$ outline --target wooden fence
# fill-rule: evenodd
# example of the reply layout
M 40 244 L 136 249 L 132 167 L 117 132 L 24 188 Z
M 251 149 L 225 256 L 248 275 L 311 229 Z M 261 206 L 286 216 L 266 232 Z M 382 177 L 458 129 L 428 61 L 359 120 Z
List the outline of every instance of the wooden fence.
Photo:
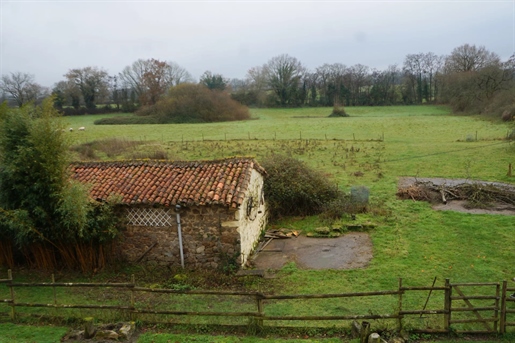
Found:
M 21 312 L 21 308 L 46 308 L 49 316 L 51 309 L 93 309 L 103 311 L 114 310 L 123 311 L 133 320 L 139 319 L 141 315 L 149 314 L 158 315 L 216 317 L 247 317 L 262 326 L 265 321 L 333 321 L 372 320 L 392 320 L 397 330 L 405 328 L 405 324 L 410 317 L 438 316 L 439 328 L 417 327 L 409 325 L 408 329 L 419 332 L 440 333 L 506 333 L 508 328 L 515 326 L 515 298 L 510 297 L 511 292 L 515 292 L 515 288 L 509 288 L 506 280 L 501 283 L 452 283 L 446 278 L 444 286 L 436 286 L 418 287 L 408 287 L 403 285 L 403 280 L 399 279 L 398 287 L 394 290 L 329 294 L 308 294 L 284 295 L 264 294 L 260 292 L 244 292 L 193 290 L 186 291 L 146 287 L 138 287 L 133 275 L 129 283 L 71 283 L 55 282 L 53 274 L 50 283 L 31 283 L 15 282 L 9 269 L 7 279 L 0 279 L 0 285 L 5 284 L 7 288 L 2 294 L 8 294 L 8 299 L 0 299 L 0 304 L 5 303 L 10 309 L 8 315 L 14 320 Z M 379 314 L 329 315 L 300 315 L 296 314 L 276 315 L 267 313 L 266 307 L 290 300 L 306 300 L 371 297 L 383 297 L 385 296 L 394 297 L 396 303 L 393 313 Z M 223 299 L 236 296 L 248 299 L 253 304 L 254 310 L 246 311 L 232 311 L 233 305 L 229 311 L 187 310 L 191 307 L 186 302 L 182 310 L 172 310 L 149 308 L 136 302 L 135 295 L 141 293 L 188 295 L 211 295 Z M 111 289 L 128 294 L 127 303 L 123 305 L 91 304 L 63 304 L 58 302 L 56 292 L 57 288 L 84 288 Z M 53 303 L 18 302 L 16 298 L 16 289 L 31 288 L 51 288 L 53 292 Z M 418 292 L 425 301 L 422 309 L 409 309 L 404 302 L 407 296 Z M 441 308 L 426 309 L 430 297 L 434 297 L 442 298 Z M 465 324 L 469 326 L 464 329 L 456 329 L 456 327 Z M 478 293 L 478 289 L 484 289 L 484 291 Z

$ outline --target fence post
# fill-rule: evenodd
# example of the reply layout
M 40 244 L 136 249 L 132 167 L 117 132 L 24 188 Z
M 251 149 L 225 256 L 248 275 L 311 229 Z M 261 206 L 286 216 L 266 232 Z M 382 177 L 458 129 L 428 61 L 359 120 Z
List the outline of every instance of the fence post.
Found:
M 256 295 L 257 307 L 260 317 L 257 321 L 257 325 L 261 328 L 263 325 L 263 319 L 262 319 L 264 315 L 263 300 L 262 294 L 261 293 L 257 293 Z
M 134 322 L 135 320 L 135 302 L 134 295 L 135 279 L 135 275 L 133 274 L 131 274 L 131 282 L 133 286 L 131 289 L 131 296 L 130 298 L 132 310 L 130 312 L 130 320 Z
M 500 290 L 500 286 L 498 283 L 496 286 L 496 298 L 495 302 L 494 319 L 495 319 L 493 327 L 495 332 L 497 333 L 498 332 L 499 322 L 499 316 Z
M 52 287 L 53 290 L 54 306 L 55 315 L 57 315 L 57 309 L 56 290 L 55 286 Z M 52 284 L 55 284 L 55 276 L 52 272 L 51 276 L 51 280 Z
M 402 329 L 402 320 L 403 316 L 401 315 L 402 307 L 402 300 L 404 291 L 402 289 L 402 278 L 399 278 L 398 287 L 399 294 L 398 305 L 398 311 L 397 316 L 398 314 L 398 327 L 399 333 Z
M 445 286 L 444 307 L 445 312 L 444 319 L 444 331 L 445 329 L 448 333 L 450 329 L 451 311 L 451 295 L 452 291 L 450 283 L 450 279 L 445 279 Z
M 13 277 L 12 276 L 12 271 L 10 268 L 8 271 L 8 278 L 9 282 L 8 283 L 8 287 L 10 288 L 11 304 L 11 319 L 14 320 L 15 320 L 15 314 L 16 316 L 15 309 L 15 301 L 14 290 L 12 284 Z
M 500 333 L 503 334 L 506 332 L 506 298 L 507 286 L 507 282 L 505 279 L 502 284 L 501 299 L 501 304 L 500 325 Z

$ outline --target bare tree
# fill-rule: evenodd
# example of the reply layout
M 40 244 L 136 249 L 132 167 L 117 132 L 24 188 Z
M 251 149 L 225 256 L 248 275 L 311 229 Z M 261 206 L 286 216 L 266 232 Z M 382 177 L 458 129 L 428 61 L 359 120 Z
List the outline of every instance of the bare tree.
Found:
M 489 51 L 483 46 L 476 47 L 475 45 L 464 44 L 454 49 L 449 56 L 448 55 L 445 62 L 446 72 L 462 72 L 477 71 L 490 65 L 499 65 L 500 59 L 498 55 Z
M 190 73 L 184 68 L 175 62 L 171 61 L 168 61 L 167 63 L 169 67 L 168 72 L 171 85 L 176 86 L 183 83 L 190 83 L 194 82 L 194 80 Z
M 34 81 L 34 75 L 29 74 L 27 73 L 15 72 L 8 75 L 3 75 L 0 84 L 0 89 L 11 96 L 15 100 L 17 105 L 20 107 L 29 102 L 34 101 L 34 102 L 48 94 L 48 91 L 43 87 Z
M 176 63 L 171 61 L 167 62 L 151 59 L 144 60 L 139 59 L 128 66 L 127 65 L 119 75 L 120 82 L 123 89 L 130 89 L 134 91 L 141 104 L 152 104 L 168 90 L 168 88 L 187 82 L 194 82 L 190 73 Z
M 294 106 L 298 105 L 301 82 L 303 76 L 306 72 L 306 69 L 299 60 L 286 54 L 284 54 L 271 58 L 263 68 L 267 70 L 267 77 L 268 85 L 277 96 L 281 106 Z
M 352 104 L 353 106 L 365 104 L 364 97 L 362 93 L 367 97 L 370 90 L 371 83 L 370 76 L 369 67 L 361 64 L 356 64 L 350 68 L 349 72 L 350 76 L 350 84 Z
M 422 60 L 422 64 L 424 75 L 428 80 L 428 90 L 425 95 L 426 95 L 426 101 L 431 102 L 436 99 L 436 92 L 435 88 L 437 88 L 435 82 L 435 77 L 437 73 L 441 71 L 443 65 L 444 57 L 442 56 L 438 56 L 431 52 L 427 52 L 429 53 L 424 54 Z

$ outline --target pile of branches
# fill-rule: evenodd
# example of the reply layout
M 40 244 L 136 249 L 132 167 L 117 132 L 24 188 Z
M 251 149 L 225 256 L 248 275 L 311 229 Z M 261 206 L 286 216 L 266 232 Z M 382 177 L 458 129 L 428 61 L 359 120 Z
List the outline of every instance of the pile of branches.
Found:
M 511 205 L 515 206 L 515 188 L 499 185 L 480 183 L 464 183 L 452 186 L 446 185 L 437 185 L 431 182 L 417 182 L 408 187 L 399 189 L 396 195 L 402 199 L 409 199 L 427 201 L 432 203 L 441 202 L 446 203 L 452 200 L 463 200 L 467 201 L 467 207 L 472 208 L 484 208 L 491 207 L 494 203 L 498 204 Z

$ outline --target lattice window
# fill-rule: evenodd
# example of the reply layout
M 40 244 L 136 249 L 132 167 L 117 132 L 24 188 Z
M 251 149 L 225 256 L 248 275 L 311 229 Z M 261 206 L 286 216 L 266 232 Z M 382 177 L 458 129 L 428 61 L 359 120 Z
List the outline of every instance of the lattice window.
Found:
M 134 226 L 139 226 L 160 227 L 171 226 L 173 223 L 173 213 L 170 213 L 170 209 L 152 208 L 129 208 L 127 214 L 128 224 Z

